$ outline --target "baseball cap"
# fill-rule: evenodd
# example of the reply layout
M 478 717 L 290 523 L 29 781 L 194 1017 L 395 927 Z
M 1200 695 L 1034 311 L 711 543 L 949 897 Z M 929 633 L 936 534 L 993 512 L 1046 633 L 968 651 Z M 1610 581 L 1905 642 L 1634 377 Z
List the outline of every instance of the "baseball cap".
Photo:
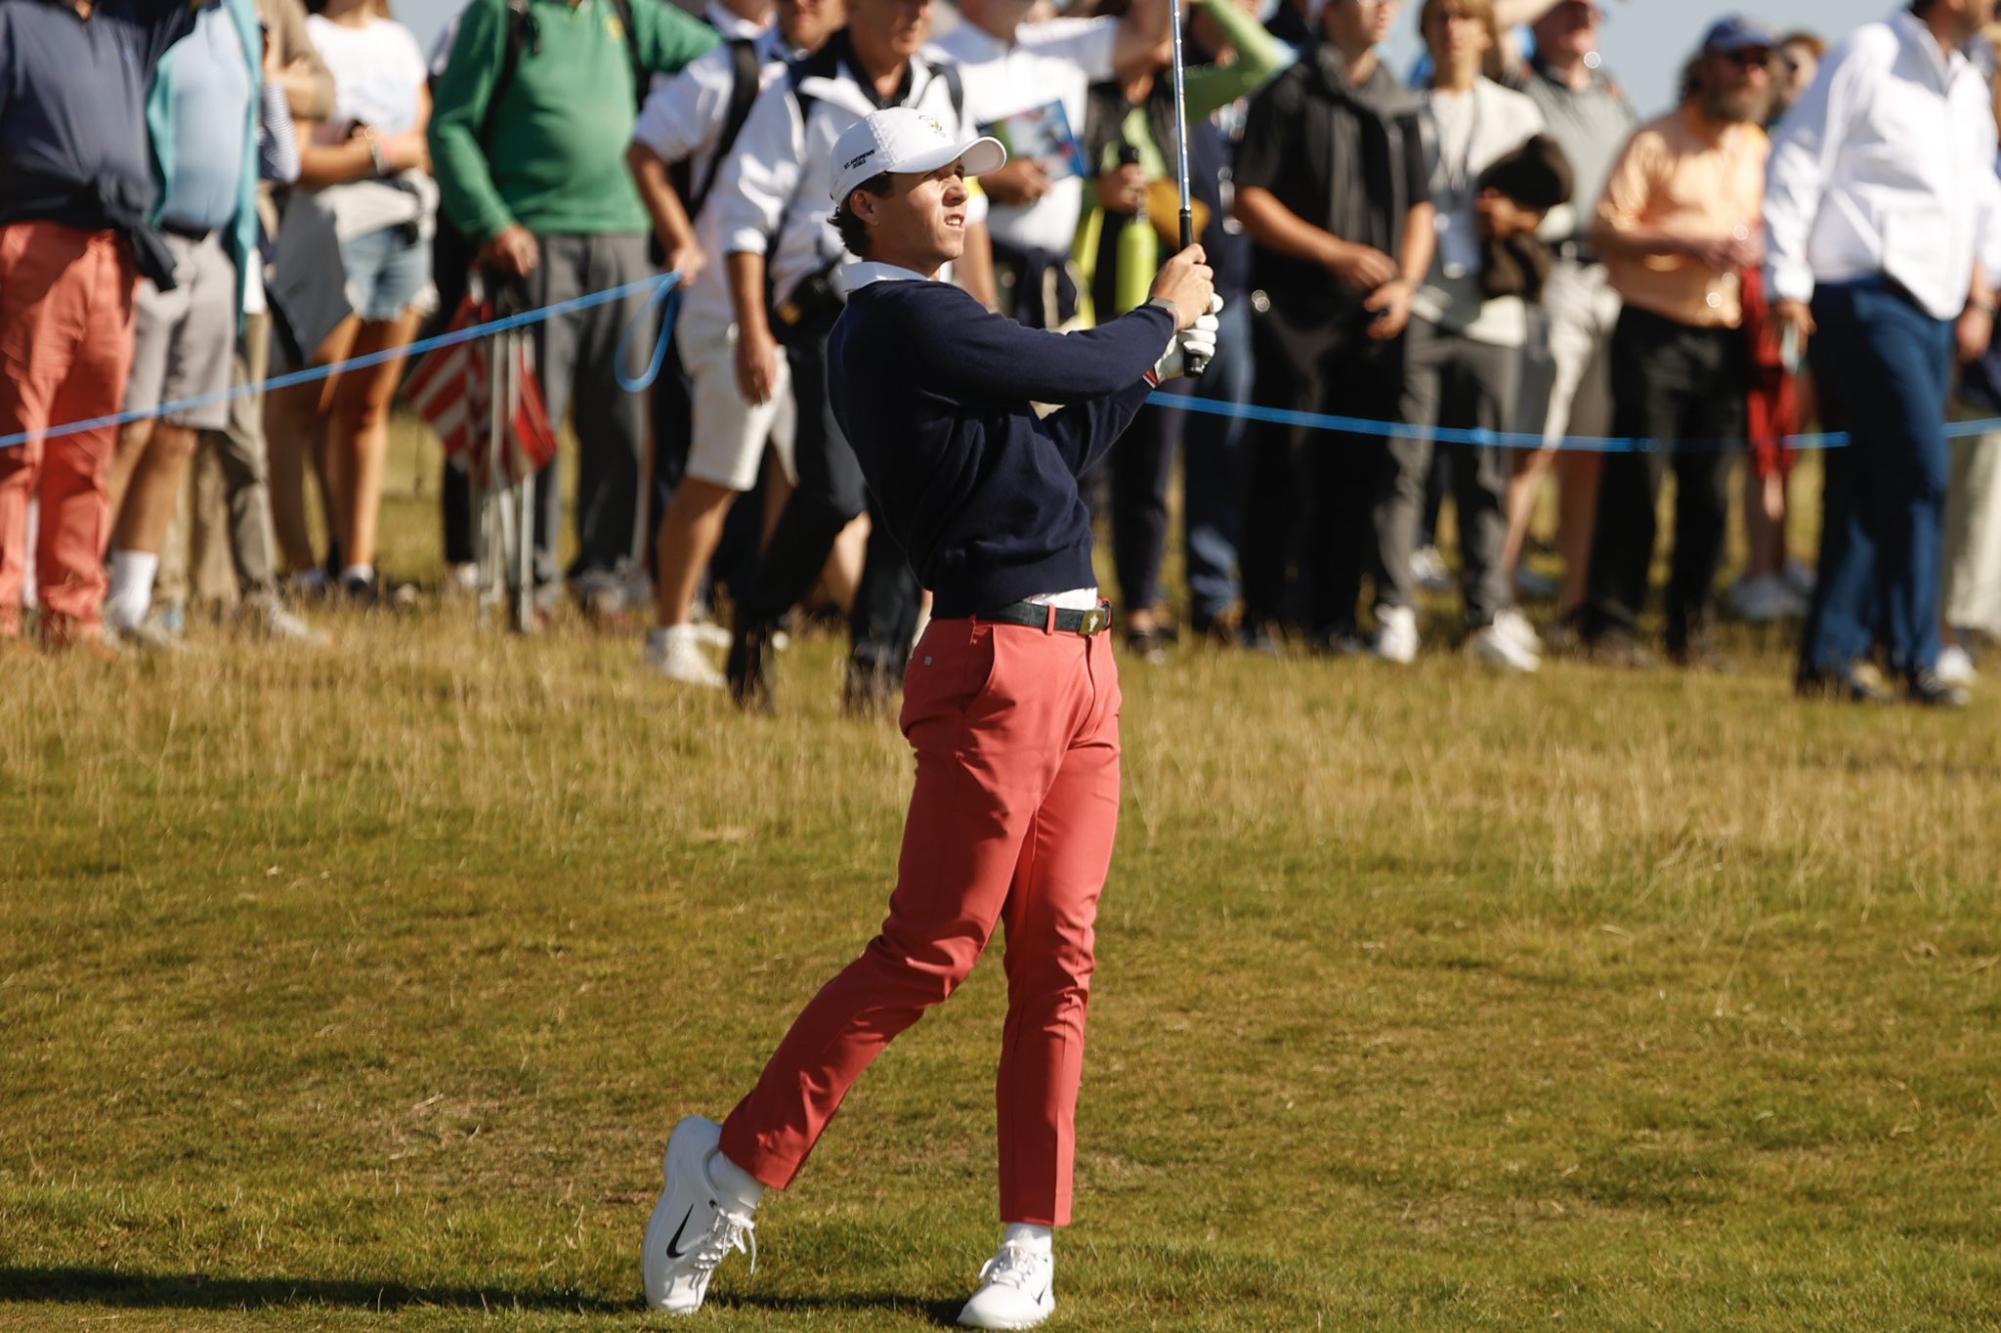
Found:
M 1771 49 L 1778 46 L 1778 35 L 1774 30 L 1752 19 L 1733 15 L 1717 20 L 1707 32 L 1701 45 L 1704 52 L 1729 54 L 1748 49 Z
M 832 149 L 835 166 L 832 198 L 838 203 L 844 202 L 855 188 L 880 173 L 927 173 L 963 159 L 966 176 L 973 177 L 999 169 L 1007 160 L 1007 151 L 997 139 L 984 137 L 960 140 L 935 113 L 908 107 L 893 107 L 873 112 L 841 134 Z

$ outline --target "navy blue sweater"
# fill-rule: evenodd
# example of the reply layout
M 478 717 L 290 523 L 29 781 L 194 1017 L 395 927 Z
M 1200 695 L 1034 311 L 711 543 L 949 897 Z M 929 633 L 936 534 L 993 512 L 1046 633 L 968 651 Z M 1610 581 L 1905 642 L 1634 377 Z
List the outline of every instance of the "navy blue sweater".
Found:
M 1078 494 L 1077 477 L 1105 454 L 1138 412 L 1150 391 L 1145 376 L 1165 350 L 1175 328 L 1166 310 L 1148 305 L 1089 332 L 1065 335 L 1030 330 L 987 310 L 959 288 L 930 281 L 878 281 L 855 291 L 829 337 L 828 354 L 831 404 L 894 538 L 903 546 L 921 582 L 934 592 L 934 615 L 954 619 L 996 610 L 1028 596 L 1095 585 L 1089 512 Z M 1061 410 L 1039 419 L 1033 403 L 1057 405 Z

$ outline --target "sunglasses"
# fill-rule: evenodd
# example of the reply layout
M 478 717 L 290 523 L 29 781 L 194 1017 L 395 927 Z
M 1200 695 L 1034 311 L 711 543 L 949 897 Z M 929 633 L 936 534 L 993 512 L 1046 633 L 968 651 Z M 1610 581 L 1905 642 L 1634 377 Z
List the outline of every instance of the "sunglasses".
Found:
M 1716 53 L 1719 58 L 1733 65 L 1742 71 L 1764 70 L 1769 71 L 1773 62 L 1773 52 L 1759 48 L 1746 48 L 1735 51 Z

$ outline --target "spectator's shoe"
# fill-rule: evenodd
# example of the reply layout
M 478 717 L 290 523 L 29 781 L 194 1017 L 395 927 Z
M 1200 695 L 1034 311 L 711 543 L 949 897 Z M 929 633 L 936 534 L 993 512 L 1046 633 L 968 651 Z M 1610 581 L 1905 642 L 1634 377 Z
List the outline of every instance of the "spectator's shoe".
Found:
M 1318 656 L 1337 658 L 1350 658 L 1368 653 L 1369 645 L 1354 628 L 1317 630 L 1309 639 L 1309 651 Z
M 670 1138 L 663 1166 L 665 1186 L 650 1219 L 645 1236 L 642 1266 L 645 1297 L 649 1307 L 675 1316 L 692 1315 L 700 1309 L 715 1270 L 733 1252 L 748 1253 L 753 1274 L 756 1262 L 754 1223 L 750 1214 L 725 1212 L 707 1166 L 718 1150 L 720 1126 L 706 1119 L 691 1116 L 678 1123 Z
M 1733 613 L 1746 622 L 1762 624 L 1804 618 L 1808 609 L 1807 601 L 1783 575 L 1773 574 L 1738 581 L 1730 592 L 1729 603 Z
M 290 643 L 308 647 L 326 647 L 331 641 L 329 635 L 311 626 L 285 608 L 275 594 L 263 593 L 246 597 L 238 610 L 238 623 L 244 630 L 275 643 Z
M 730 647 L 731 637 L 728 630 L 716 622 L 708 606 L 698 602 L 692 609 L 690 621 L 698 643 L 703 647 L 726 651 Z
M 618 571 L 595 569 L 579 574 L 571 583 L 571 591 L 582 614 L 589 623 L 601 629 L 616 629 L 624 621 L 631 606 L 627 579 Z
M 1509 607 L 1496 614 L 1493 624 L 1509 641 L 1539 659 L 1544 653 L 1543 644 L 1529 620 L 1518 608 Z
M 339 582 L 339 594 L 342 601 L 352 608 L 364 611 L 370 611 L 385 608 L 384 592 L 379 574 L 371 574 L 367 576 L 353 575 L 343 576 Z
M 1427 545 L 1416 550 L 1411 557 L 1410 568 L 1412 577 L 1422 590 L 1433 593 L 1444 593 L 1452 591 L 1454 583 L 1450 570 L 1436 546 Z
M 188 648 L 181 637 L 171 632 L 162 620 L 150 617 L 136 625 L 123 627 L 104 626 L 102 639 L 121 652 L 129 651 L 150 655 L 170 656 L 185 653 Z
M 1686 643 L 1669 649 L 1669 661 L 1680 670 L 1726 676 L 1741 675 L 1740 669 L 1735 662 L 1715 649 L 1705 636 L 1694 636 Z
M 1477 660 L 1493 668 L 1531 675 L 1540 669 L 1540 643 L 1519 611 L 1510 608 L 1499 612 L 1491 623 L 1472 634 L 1467 643 L 1467 652 Z
M 1969 688 L 1977 682 L 1978 675 L 1972 655 L 1968 649 L 1961 644 L 1956 643 L 1946 646 L 1940 653 L 1935 671 L 1938 679 L 1949 685 Z
M 1840 671 L 1822 670 L 1803 670 L 1795 679 L 1795 695 L 1803 699 L 1835 699 L 1850 702 L 1881 705 L 1893 702 L 1892 696 L 1868 673 L 1857 666 Z
M 694 626 L 684 625 L 655 628 L 647 637 L 644 655 L 645 664 L 655 673 L 666 679 L 697 687 L 719 689 L 725 686 L 725 679 L 704 654 Z
M 1371 648 L 1378 660 L 1401 666 L 1410 665 L 1415 659 L 1420 646 L 1420 640 L 1414 607 L 1383 607 L 1378 613 L 1378 628 Z
M 1907 696 L 1912 703 L 1925 707 L 1954 710 L 1967 708 L 1972 700 L 1966 688 L 1944 681 L 1936 670 L 1920 670 L 1911 676 L 1907 685 Z
M 846 715 L 856 718 L 872 718 L 889 712 L 895 701 L 898 685 L 895 673 L 884 663 L 867 654 L 856 654 L 848 661 L 843 692 L 843 710 Z
M 1008 1242 L 983 1268 L 980 1275 L 982 1284 L 962 1309 L 956 1321 L 962 1326 L 993 1330 L 1014 1330 L 1034 1328 L 1048 1319 L 1055 1306 L 1053 1291 L 1053 1256 L 1019 1242 Z
M 1815 571 L 1800 561 L 1789 560 L 1781 576 L 1803 602 L 1810 602 L 1816 588 L 1817 576 Z
M 478 593 L 480 582 L 480 568 L 475 562 L 462 562 L 449 565 L 443 585 L 446 596 L 457 598 L 470 597 Z
M 725 670 L 726 680 L 733 701 L 744 710 L 768 713 L 775 711 L 772 631 L 765 625 L 743 625 L 733 635 Z
M 317 601 L 330 595 L 334 588 L 325 568 L 313 567 L 294 572 L 285 580 L 285 596 L 294 601 Z
M 1583 657 L 1588 655 L 1588 647 L 1582 633 L 1582 610 L 1573 610 L 1553 623 L 1542 637 L 1544 655 L 1566 657 Z
M 1623 670 L 1646 672 L 1658 669 L 1659 664 L 1653 654 L 1639 644 L 1632 636 L 1614 631 L 1587 641 L 1586 653 L 1592 664 Z
M 1194 640 L 1215 647 L 1227 648 L 1238 645 L 1243 627 L 1240 607 L 1232 606 L 1214 613 L 1197 610 L 1190 617 L 1189 628 Z
M 1273 625 L 1265 622 L 1246 622 L 1237 632 L 1237 646 L 1251 655 L 1273 658 L 1281 657 L 1282 645 Z
M 1524 564 L 1518 568 L 1515 579 L 1517 595 L 1523 600 L 1540 603 L 1555 602 L 1561 594 L 1562 588 L 1561 580 L 1540 572 Z

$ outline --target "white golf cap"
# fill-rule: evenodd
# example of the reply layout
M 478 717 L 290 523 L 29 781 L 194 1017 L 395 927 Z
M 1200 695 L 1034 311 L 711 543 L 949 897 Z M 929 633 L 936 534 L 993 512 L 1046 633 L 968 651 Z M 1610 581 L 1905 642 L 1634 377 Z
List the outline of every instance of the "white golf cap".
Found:
M 931 112 L 907 107 L 893 107 L 873 112 L 839 136 L 833 150 L 835 166 L 832 199 L 838 204 L 845 202 L 855 188 L 880 173 L 925 174 L 963 159 L 965 174 L 971 178 L 999 169 L 1008 158 L 1001 142 L 989 136 L 960 141 L 947 128 L 944 122 Z

